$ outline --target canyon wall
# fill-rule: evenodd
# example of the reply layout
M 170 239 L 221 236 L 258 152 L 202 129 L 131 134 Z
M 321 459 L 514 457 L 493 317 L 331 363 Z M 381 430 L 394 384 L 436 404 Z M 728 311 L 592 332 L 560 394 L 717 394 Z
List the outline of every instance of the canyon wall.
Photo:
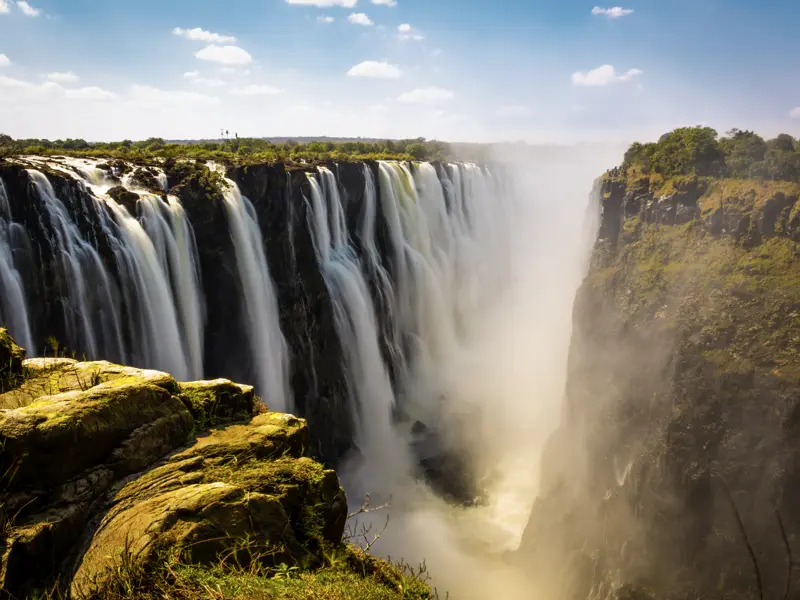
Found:
M 612 172 L 597 182 L 595 195 L 602 208 L 602 221 L 589 272 L 576 298 L 565 402 L 561 425 L 549 441 L 544 457 L 542 485 L 519 554 L 543 586 L 565 598 L 610 597 L 730 598 L 777 597 L 800 592 L 800 576 L 792 563 L 800 537 L 800 234 L 800 186 L 794 183 L 683 177 L 672 181 Z

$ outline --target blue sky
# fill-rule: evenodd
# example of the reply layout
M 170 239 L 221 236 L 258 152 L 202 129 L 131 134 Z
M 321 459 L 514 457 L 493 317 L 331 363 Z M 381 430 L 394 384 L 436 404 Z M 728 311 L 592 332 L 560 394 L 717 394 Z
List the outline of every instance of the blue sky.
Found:
M 732 127 L 753 128 L 767 136 L 784 131 L 800 136 L 800 54 L 797 50 L 800 3 L 796 0 L 635 0 L 617 5 L 578 0 L 29 0 L 0 0 L 0 130 L 16 137 L 81 137 L 89 140 L 214 137 L 222 127 L 245 136 L 313 135 L 440 138 L 455 141 L 527 140 L 532 142 L 649 139 L 674 126 L 703 123 L 724 131 Z

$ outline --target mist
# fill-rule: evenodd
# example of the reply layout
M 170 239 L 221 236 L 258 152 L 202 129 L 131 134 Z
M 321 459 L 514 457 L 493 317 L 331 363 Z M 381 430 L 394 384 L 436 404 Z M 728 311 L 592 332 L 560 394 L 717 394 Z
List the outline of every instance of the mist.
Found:
M 518 547 L 539 487 L 541 454 L 548 437 L 558 425 L 562 408 L 575 293 L 585 274 L 599 223 L 599 202 L 591 196 L 594 179 L 617 161 L 622 151 L 617 146 L 577 146 L 543 154 L 534 146 L 527 155 L 517 149 L 496 149 L 492 158 L 494 172 L 506 180 L 502 198 L 485 198 L 488 211 L 481 216 L 494 220 L 495 236 L 490 244 L 475 250 L 473 271 L 489 279 L 478 282 L 488 301 L 471 304 L 463 322 L 468 324 L 451 353 L 419 358 L 401 394 L 413 413 L 438 432 L 441 446 L 454 455 L 483 496 L 473 505 L 447 501 L 416 474 L 415 461 L 408 449 L 415 435 L 408 426 L 397 425 L 378 451 L 367 451 L 343 470 L 342 477 L 353 511 L 367 493 L 373 506 L 389 501 L 389 508 L 351 519 L 351 531 L 370 528 L 369 539 L 381 532 L 370 551 L 414 566 L 424 562 L 440 596 L 460 599 L 537 597 L 537 584 L 516 567 L 512 554 Z

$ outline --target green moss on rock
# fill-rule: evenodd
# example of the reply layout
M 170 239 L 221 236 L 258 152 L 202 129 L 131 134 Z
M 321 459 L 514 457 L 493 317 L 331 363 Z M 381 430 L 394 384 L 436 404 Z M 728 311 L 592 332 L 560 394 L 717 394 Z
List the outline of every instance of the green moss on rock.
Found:
M 14 388 L 19 385 L 22 373 L 22 365 L 26 354 L 25 350 L 18 346 L 11 337 L 6 329 L 0 328 L 0 393 Z

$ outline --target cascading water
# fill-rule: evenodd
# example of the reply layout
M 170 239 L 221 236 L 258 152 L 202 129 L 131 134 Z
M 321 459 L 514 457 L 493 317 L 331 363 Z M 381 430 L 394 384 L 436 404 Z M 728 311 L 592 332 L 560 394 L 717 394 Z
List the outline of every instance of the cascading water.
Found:
M 191 378 L 200 378 L 203 374 L 203 344 L 204 324 L 202 296 L 196 244 L 193 233 L 182 207 L 174 196 L 168 196 L 166 202 L 154 194 L 141 194 L 139 202 L 142 225 L 155 246 L 163 272 L 167 274 L 170 282 L 180 324 L 180 336 L 189 365 Z
M 318 176 L 308 175 L 311 187 L 310 212 L 314 222 L 308 224 L 312 230 L 315 249 L 333 302 L 336 327 L 345 356 L 352 415 L 356 433 L 355 441 L 360 453 L 359 462 L 363 470 L 378 465 L 386 475 L 405 475 L 405 470 L 394 465 L 401 464 L 405 467 L 404 450 L 392 427 L 392 415 L 395 401 L 389 375 L 380 350 L 380 337 L 373 304 L 358 259 L 352 246 L 346 223 L 344 207 L 335 176 L 329 169 L 320 166 Z M 368 477 L 374 484 L 381 476 L 381 471 L 373 470 Z M 375 218 L 374 211 L 366 210 L 363 216 L 364 220 Z M 364 224 L 366 231 L 374 231 L 374 225 Z M 386 468 L 391 460 L 394 468 Z
M 337 353 L 317 371 L 307 340 L 290 338 L 293 352 L 328 389 L 339 395 L 343 368 L 357 452 L 342 464 L 341 475 L 353 504 L 367 491 L 375 501 L 393 497 L 392 524 L 373 550 L 407 558 L 428 558 L 435 574 L 464 573 L 498 567 L 484 560 L 481 548 L 511 549 L 521 532 L 533 495 L 537 444 L 553 420 L 543 399 L 560 396 L 570 306 L 578 275 L 553 278 L 557 265 L 580 264 L 568 250 L 580 234 L 550 215 L 564 203 L 550 199 L 563 183 L 548 189 L 525 187 L 513 195 L 528 200 L 535 189 L 542 202 L 531 209 L 528 202 L 516 202 L 491 172 L 476 165 L 379 162 L 310 172 L 307 205 L 295 205 L 297 174 L 287 176 L 282 198 L 290 206 L 267 213 L 287 218 L 285 222 L 259 224 L 255 208 L 230 179 L 220 208 L 210 197 L 207 204 L 187 206 L 197 217 L 199 247 L 178 199 L 137 189 L 136 217 L 106 194 L 119 180 L 89 160 L 30 160 L 63 173 L 74 182 L 56 184 L 36 170 L 27 171 L 41 200 L 27 217 L 35 250 L 47 255 L 49 305 L 28 310 L 22 281 L 39 283 L 22 265 L 24 228 L 16 224 L 0 187 L 0 317 L 21 342 L 32 347 L 29 314 L 48 313 L 56 302 L 64 311 L 65 343 L 80 354 L 169 371 L 179 378 L 202 378 L 209 339 L 219 337 L 219 328 L 207 333 L 201 279 L 242 291 L 229 305 L 209 291 L 208 328 L 220 301 L 226 319 L 240 307 L 256 386 L 272 410 L 292 410 L 287 341 L 279 325 L 287 322 L 287 335 L 328 335 L 329 328 L 317 320 L 333 313 Z M 421 463 L 430 479 L 461 477 L 447 457 L 465 457 L 465 473 L 489 474 L 484 506 L 454 510 L 416 478 Z M 235 269 L 225 257 L 219 272 L 201 273 L 199 264 L 213 269 L 219 247 L 206 244 L 230 236 Z M 492 597 L 467 577 L 445 583 L 459 597 Z M 270 266 L 293 296 L 291 314 L 281 316 Z M 264 241 L 278 230 L 282 238 L 269 240 L 289 258 L 286 265 L 268 264 Z M 322 278 L 315 272 L 313 255 L 293 242 L 306 236 L 308 226 Z M 346 187 L 363 172 L 363 192 Z M 308 223 L 294 221 L 306 209 Z M 161 172 L 158 179 L 166 193 L 166 176 Z M 308 395 L 303 402 L 326 402 Z
M 81 163 L 68 169 L 55 166 L 77 180 L 79 197 L 73 203 L 85 215 L 91 205 L 98 229 L 108 244 L 113 260 L 106 266 L 93 244 L 87 241 L 63 202 L 57 196 L 49 180 L 40 171 L 28 170 L 29 175 L 39 194 L 52 231 L 52 240 L 61 264 L 61 280 L 66 287 L 65 318 L 69 346 L 89 358 L 101 358 L 168 371 L 181 380 L 202 378 L 203 325 L 202 302 L 193 233 L 182 209 L 175 199 L 168 199 L 168 204 L 152 194 L 142 193 L 143 220 L 148 230 L 124 208 L 103 193 L 110 187 L 103 171 Z
M 15 265 L 14 258 L 13 237 L 18 225 L 13 222 L 5 186 L 0 179 L 0 322 L 7 327 L 18 343 L 22 344 L 30 354 L 34 354 L 36 350 L 31 333 L 25 296 L 22 279 Z M 25 232 L 21 229 L 21 235 L 26 236 Z
M 166 370 L 182 382 L 202 375 L 201 360 L 196 371 L 190 363 L 190 357 L 186 354 L 171 289 L 154 245 L 142 226 L 124 207 L 110 200 L 108 206 L 118 227 L 119 241 L 115 251 L 118 258 L 118 265 L 124 265 L 123 290 L 125 298 L 135 298 L 139 311 L 131 317 L 138 322 L 140 334 L 134 351 L 141 356 L 141 364 Z
M 118 293 L 96 249 L 82 237 L 80 231 L 63 204 L 57 197 L 50 182 L 43 173 L 29 169 L 28 174 L 37 191 L 50 224 L 51 241 L 60 264 L 61 283 L 66 289 L 63 310 L 70 345 L 85 353 L 87 357 L 94 358 L 101 356 L 120 361 L 125 359 L 117 298 Z
M 243 301 L 247 322 L 248 337 L 258 379 L 257 387 L 271 409 L 279 411 L 291 410 L 292 405 L 288 387 L 289 360 L 286 342 L 280 328 L 280 318 L 277 299 L 264 250 L 263 240 L 253 205 L 240 191 L 235 182 L 226 179 L 228 186 L 223 196 L 238 267 L 238 272 L 244 296 Z

